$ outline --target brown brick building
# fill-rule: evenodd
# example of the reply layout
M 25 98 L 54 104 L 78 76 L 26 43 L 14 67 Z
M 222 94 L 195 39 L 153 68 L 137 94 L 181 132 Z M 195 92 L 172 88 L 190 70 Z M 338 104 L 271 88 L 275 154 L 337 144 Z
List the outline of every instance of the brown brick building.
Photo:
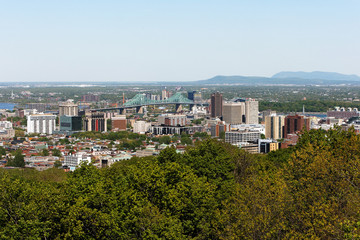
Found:
M 127 126 L 127 122 L 126 117 L 125 115 L 119 115 L 115 116 L 111 118 L 112 122 L 112 131 L 125 131 Z
M 309 129 L 310 131 L 310 119 L 303 117 L 305 116 L 295 115 L 290 115 L 285 118 L 284 133 L 284 138 L 288 138 L 288 134 L 295 134 L 299 132 L 304 129 L 308 131 Z
M 221 93 L 217 92 L 211 95 L 211 117 L 213 118 L 218 117 L 222 117 L 222 116 L 223 98 Z

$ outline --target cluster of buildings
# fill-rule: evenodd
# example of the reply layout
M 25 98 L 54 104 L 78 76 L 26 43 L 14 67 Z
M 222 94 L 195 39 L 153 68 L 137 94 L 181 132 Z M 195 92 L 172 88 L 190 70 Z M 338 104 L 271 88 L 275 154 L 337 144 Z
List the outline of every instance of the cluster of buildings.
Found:
M 298 140 L 298 135 L 301 131 L 320 128 L 327 129 L 337 124 L 346 128 L 353 126 L 360 133 L 360 115 L 357 108 L 343 108 L 337 107 L 333 110 L 327 112 L 327 116 L 305 116 L 305 114 L 280 114 L 269 110 L 259 113 L 259 104 L 257 100 L 250 98 L 239 98 L 225 101 L 221 92 L 214 92 L 208 101 L 202 99 L 202 93 L 198 91 L 189 91 L 186 96 L 195 103 L 187 109 L 174 113 L 164 112 L 159 114 L 135 113 L 131 111 L 117 112 L 113 111 L 107 112 L 96 111 L 91 109 L 83 110 L 80 105 L 88 102 L 99 101 L 99 95 L 83 95 L 79 104 L 71 100 L 58 104 L 58 113 L 45 113 L 45 103 L 40 106 L 30 105 L 29 109 L 19 110 L 15 113 L 3 112 L 9 116 L 27 117 L 26 134 L 34 133 L 56 136 L 71 136 L 74 132 L 85 131 L 105 132 L 110 131 L 130 131 L 140 134 L 145 134 L 149 137 L 160 137 L 166 135 L 172 136 L 186 134 L 191 136 L 196 133 L 203 133 L 216 138 L 222 138 L 226 142 L 253 153 L 265 153 L 294 145 Z M 99 166 L 108 166 L 115 162 L 130 158 L 134 156 L 147 156 L 157 154 L 159 150 L 165 147 L 158 143 L 143 141 L 142 147 L 135 152 L 121 151 L 107 148 L 110 142 L 106 142 L 98 148 L 92 144 L 80 141 L 70 154 L 66 149 L 62 149 L 61 164 L 71 170 L 75 169 L 81 162 L 89 162 L 95 159 Z M 56 158 L 40 156 L 26 156 L 28 164 L 40 170 L 52 166 Z M 3 120 L 0 124 L 0 138 L 12 139 L 15 134 L 12 122 Z M 154 95 L 150 93 L 144 94 L 148 100 L 165 100 L 171 97 L 171 93 L 166 88 L 161 91 L 161 95 Z M 179 141 L 174 143 L 179 149 L 184 148 Z

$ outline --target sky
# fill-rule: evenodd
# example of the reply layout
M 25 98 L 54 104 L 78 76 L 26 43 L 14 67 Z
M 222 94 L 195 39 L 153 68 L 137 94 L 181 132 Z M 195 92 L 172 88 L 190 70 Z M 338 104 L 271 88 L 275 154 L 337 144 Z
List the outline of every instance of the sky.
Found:
M 210 0 L 153 1 L 89 0 L 0 0 L 0 82 L 24 82 L 35 81 L 48 82 L 71 81 L 111 81 L 122 82 L 145 81 L 190 81 L 207 79 L 217 75 L 270 76 L 281 71 L 326 71 L 360 75 L 360 0 L 224 0 L 220 1 Z

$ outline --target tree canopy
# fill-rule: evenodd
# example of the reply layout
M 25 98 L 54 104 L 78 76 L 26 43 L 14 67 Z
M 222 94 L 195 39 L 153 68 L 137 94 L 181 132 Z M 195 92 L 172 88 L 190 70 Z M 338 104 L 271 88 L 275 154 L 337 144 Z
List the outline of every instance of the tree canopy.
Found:
M 14 154 L 14 158 L 10 158 L 7 163 L 7 166 L 18 167 L 23 167 L 25 166 L 24 157 L 22 154 L 22 153 L 21 149 L 17 149 L 19 150 L 16 150 Z
M 49 239 L 61 239 L 65 238 L 78 239 L 358 239 L 360 232 L 359 198 L 360 192 L 360 139 L 353 129 L 346 131 L 337 128 L 328 131 L 314 130 L 303 133 L 297 146 L 287 149 L 283 149 L 266 155 L 250 154 L 233 146 L 215 140 L 207 139 L 192 146 L 188 146 L 184 154 L 177 153 L 174 147 L 165 148 L 157 157 L 134 158 L 116 163 L 110 167 L 99 169 L 91 165 L 84 165 L 70 173 L 65 173 L 58 168 L 36 173 L 33 169 L 17 170 L 0 170 L 0 239 L 44 238 Z

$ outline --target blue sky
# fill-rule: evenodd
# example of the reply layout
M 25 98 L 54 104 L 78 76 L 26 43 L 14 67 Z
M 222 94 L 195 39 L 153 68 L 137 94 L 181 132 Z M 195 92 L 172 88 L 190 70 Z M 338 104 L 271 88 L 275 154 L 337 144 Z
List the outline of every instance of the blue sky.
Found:
M 52 1 L 38 0 L 0 0 L 0 82 L 13 81 L 170 81 L 190 81 L 210 78 L 216 75 L 242 75 L 271 76 L 280 71 L 328 71 L 360 75 L 360 0 L 336 0 L 301 1 L 285 0 L 191 1 L 186 0 L 178 1 L 128 1 L 56 0 Z

